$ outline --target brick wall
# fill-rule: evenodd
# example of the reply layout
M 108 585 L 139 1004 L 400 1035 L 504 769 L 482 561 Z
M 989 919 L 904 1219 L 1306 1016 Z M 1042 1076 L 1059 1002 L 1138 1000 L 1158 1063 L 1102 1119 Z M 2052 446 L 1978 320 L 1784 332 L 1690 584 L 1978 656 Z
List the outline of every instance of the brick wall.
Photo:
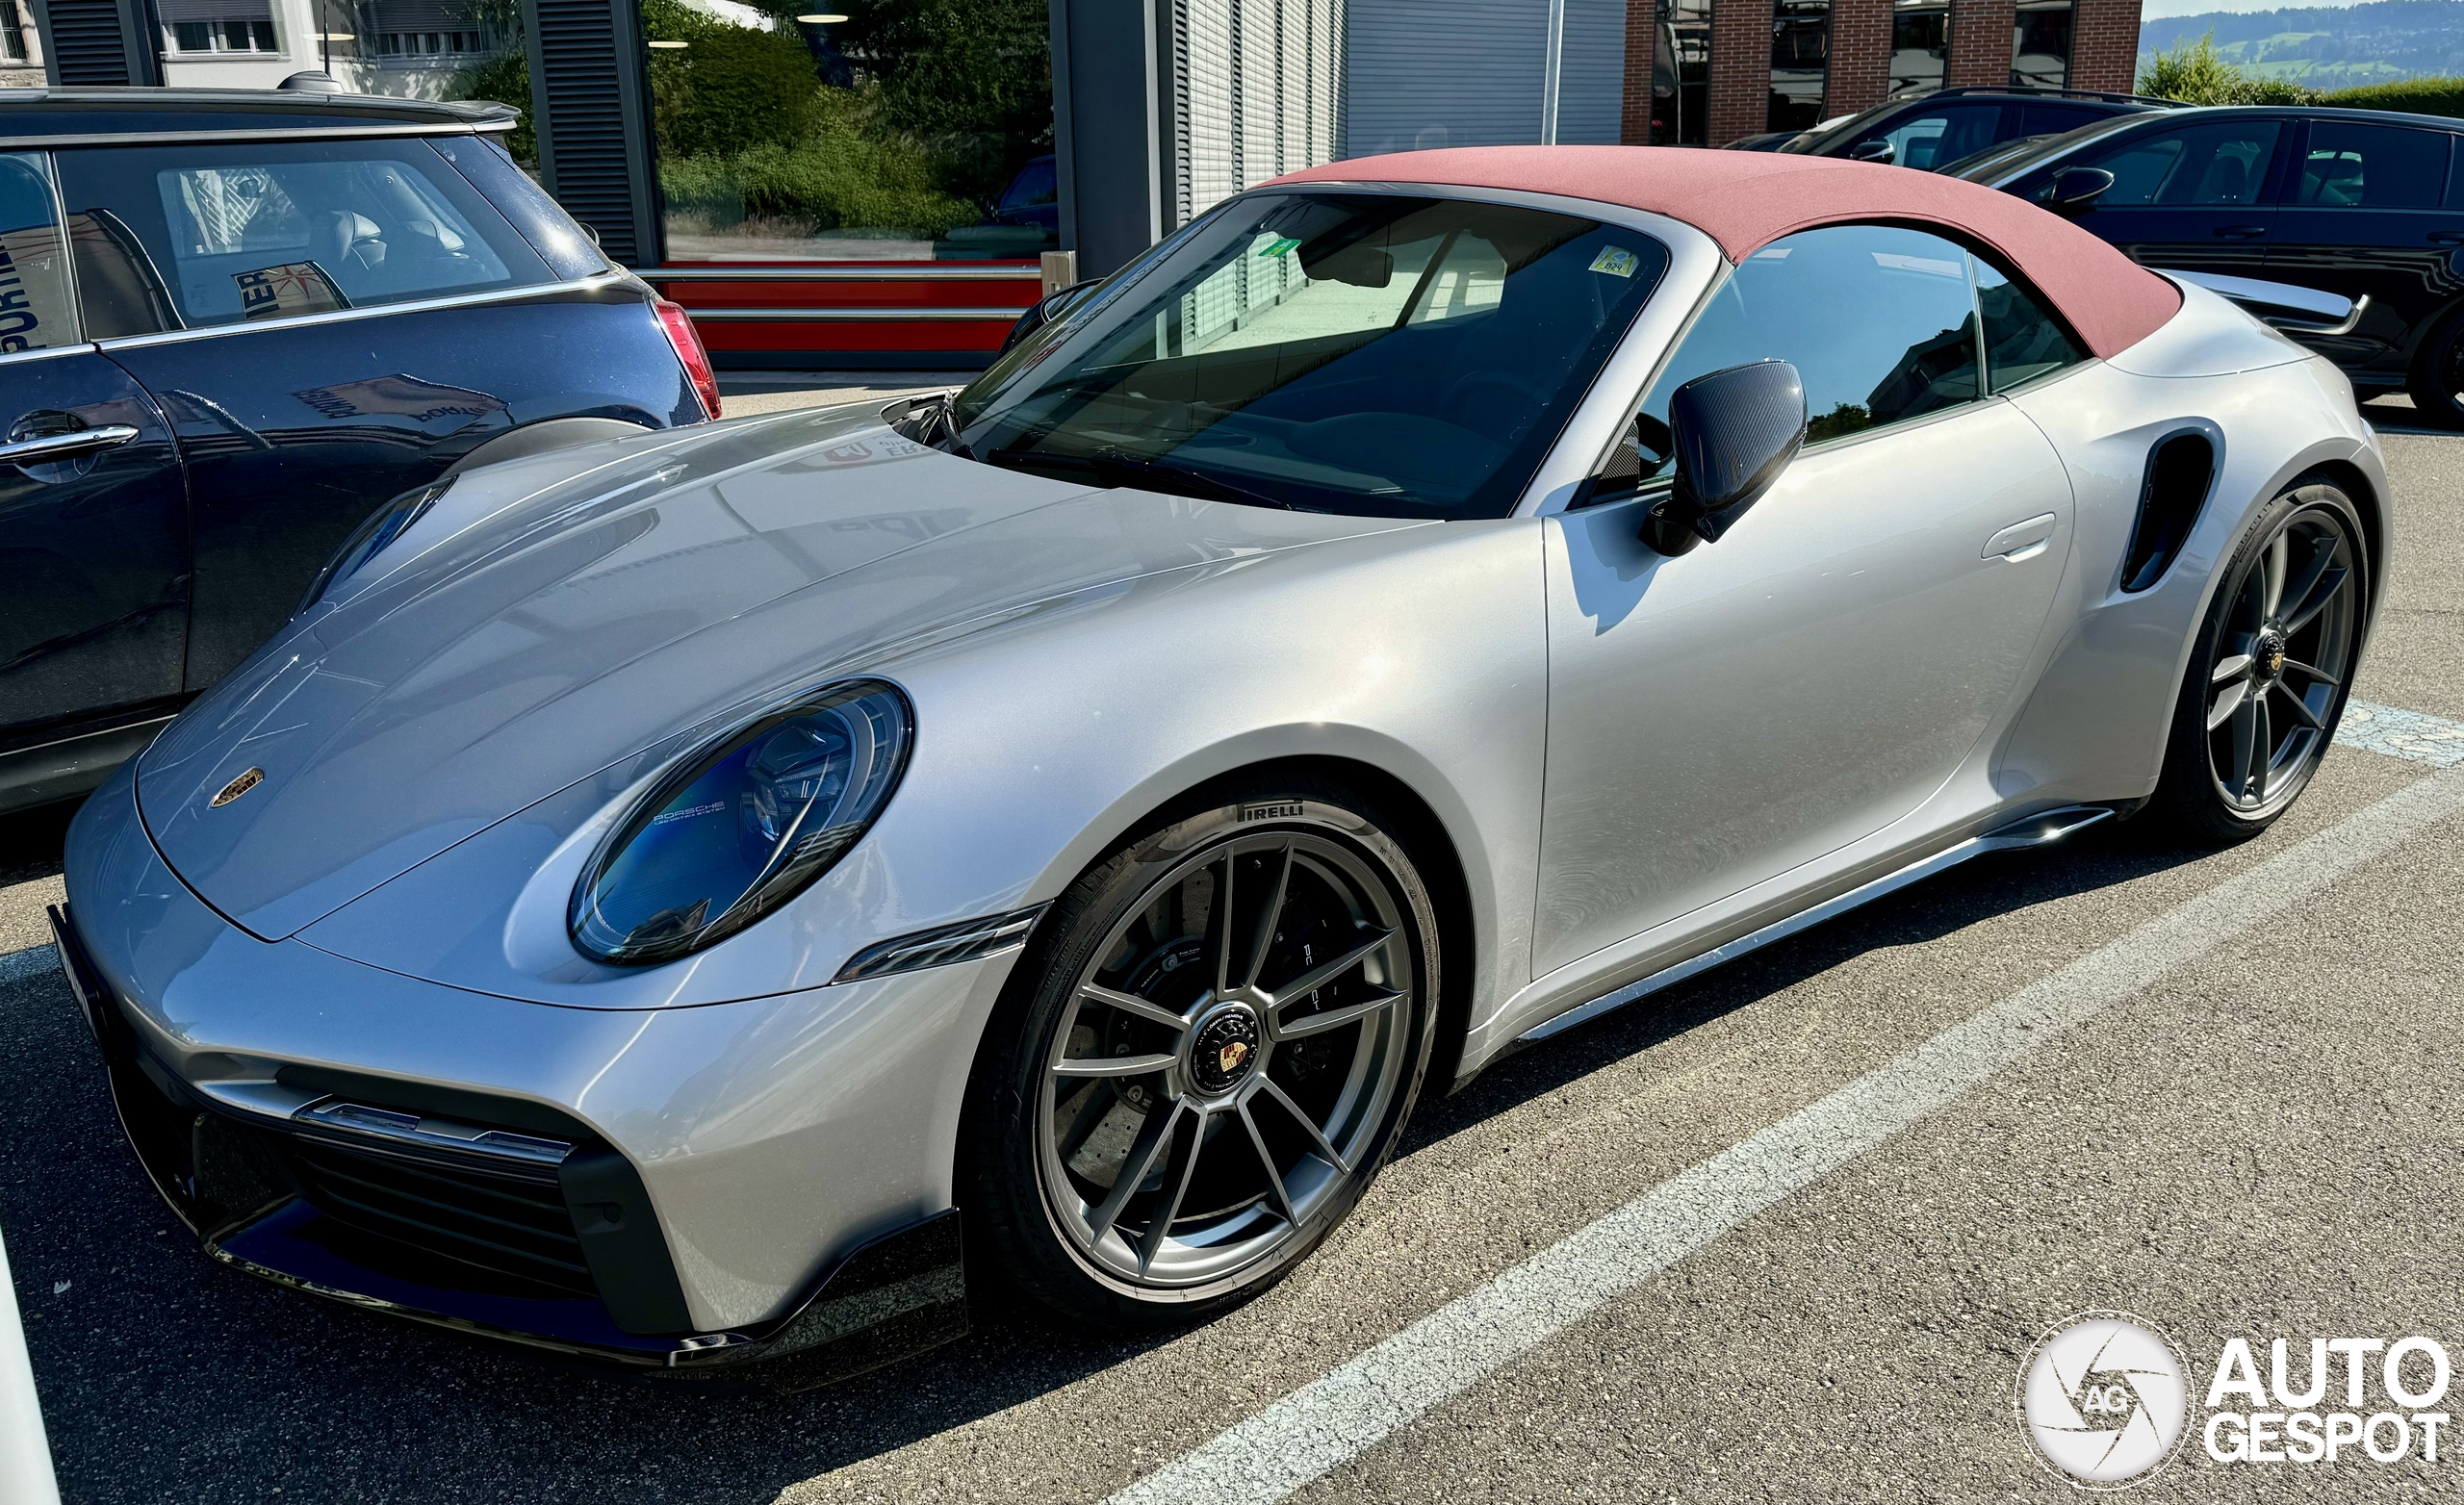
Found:
M 1768 130 L 1773 9 L 1772 0 L 1714 0 L 1707 115 L 1707 144 L 1714 147 Z
M 1951 86 L 1989 87 L 2008 86 L 2010 80 L 2015 26 L 2014 0 L 1951 0 L 1950 45 L 1946 83 Z
M 1892 0 L 1832 0 L 1828 79 L 1823 118 L 1860 112 L 1881 103 L 1887 91 L 1892 36 Z M 2138 0 L 2119 0 L 2135 6 Z
M 2141 0 L 2076 0 L 2069 83 L 2071 88 L 2129 93 L 2134 88 L 2136 61 L 2140 40 Z
M 1657 28 L 1655 22 L 1656 0 L 1627 0 L 1620 140 L 1625 144 L 1649 145 L 1651 138 L 1651 83 Z

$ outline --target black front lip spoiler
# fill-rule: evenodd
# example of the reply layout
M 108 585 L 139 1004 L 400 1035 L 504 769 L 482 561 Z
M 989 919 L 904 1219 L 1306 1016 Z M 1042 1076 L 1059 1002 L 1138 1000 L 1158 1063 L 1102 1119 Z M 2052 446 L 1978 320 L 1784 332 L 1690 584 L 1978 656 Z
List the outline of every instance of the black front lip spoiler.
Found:
M 745 1328 L 670 1338 L 639 1337 L 617 1330 L 598 1301 L 524 1302 L 420 1285 L 361 1267 L 291 1236 L 320 1215 L 296 1195 L 206 1227 L 197 1198 L 148 1153 L 132 1112 L 136 1093 L 160 1094 L 171 1110 L 239 1121 L 230 1108 L 206 1101 L 149 1057 L 91 962 L 63 906 L 47 910 L 61 968 L 101 1049 L 116 1110 L 141 1166 L 167 1205 L 217 1261 L 268 1281 L 341 1303 L 624 1370 L 645 1381 L 667 1384 L 727 1380 L 788 1392 L 834 1383 L 962 1337 L 969 1329 L 961 1218 L 954 1208 L 875 1238 L 839 1261 L 784 1317 Z M 506 1321 L 527 1308 L 537 1308 L 546 1331 Z

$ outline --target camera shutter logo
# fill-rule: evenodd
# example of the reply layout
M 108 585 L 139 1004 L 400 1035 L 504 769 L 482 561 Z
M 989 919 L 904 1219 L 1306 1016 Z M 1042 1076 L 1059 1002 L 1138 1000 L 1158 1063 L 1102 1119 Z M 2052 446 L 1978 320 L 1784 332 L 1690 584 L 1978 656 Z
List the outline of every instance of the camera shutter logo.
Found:
M 2067 1318 L 2041 1337 L 2021 1366 L 2014 1407 L 2022 1434 L 2044 1466 L 2087 1490 L 2119 1490 L 2146 1481 L 2174 1458 L 2188 1431 L 2188 1369 L 2172 1341 L 2137 1317 L 2120 1312 L 2089 1312 Z

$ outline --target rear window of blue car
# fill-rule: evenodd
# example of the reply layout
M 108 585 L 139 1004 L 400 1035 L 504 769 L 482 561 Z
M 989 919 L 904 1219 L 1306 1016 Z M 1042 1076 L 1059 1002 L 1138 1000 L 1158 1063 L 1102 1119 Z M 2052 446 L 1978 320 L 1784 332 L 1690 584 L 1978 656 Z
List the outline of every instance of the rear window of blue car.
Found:
M 540 254 L 426 140 L 398 139 L 364 141 L 254 142 L 63 151 L 57 158 L 89 335 L 105 339 L 169 328 L 237 324 L 556 281 Z

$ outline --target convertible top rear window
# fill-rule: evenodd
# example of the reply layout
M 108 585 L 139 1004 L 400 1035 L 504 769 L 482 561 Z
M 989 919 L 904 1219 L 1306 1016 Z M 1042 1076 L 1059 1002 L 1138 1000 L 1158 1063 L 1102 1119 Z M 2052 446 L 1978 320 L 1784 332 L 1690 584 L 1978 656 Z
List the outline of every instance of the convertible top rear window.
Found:
M 1667 249 L 1639 231 L 1572 216 L 1472 200 L 1358 193 L 1279 193 L 1242 198 L 1188 231 L 1146 268 L 1012 350 L 956 401 L 950 448 L 982 461 L 1102 481 L 1310 510 L 1388 516 L 1453 518 L 1506 516 L 1592 379 L 1667 268 Z

